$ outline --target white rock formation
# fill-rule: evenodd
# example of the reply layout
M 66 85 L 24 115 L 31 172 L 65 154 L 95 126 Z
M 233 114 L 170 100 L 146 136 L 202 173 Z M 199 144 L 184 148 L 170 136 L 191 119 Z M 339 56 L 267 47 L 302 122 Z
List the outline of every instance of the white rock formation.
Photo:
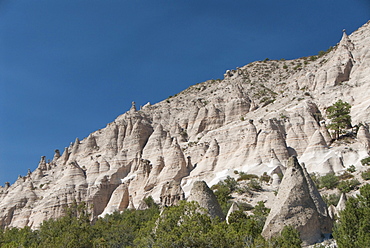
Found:
M 231 214 L 239 210 L 240 210 L 237 204 L 238 203 L 233 202 L 227 213 L 226 217 L 226 221 L 228 225 L 229 223 L 229 218 Z
M 312 181 L 305 168 L 300 165 L 295 157 L 290 157 L 287 170 L 280 185 L 279 190 L 273 205 L 265 223 L 262 234 L 266 238 L 270 238 L 280 233 L 284 227 L 290 225 L 297 229 L 300 233 L 300 237 L 305 245 L 311 245 L 321 240 L 323 234 L 331 233 L 332 225 L 332 220 L 329 215 L 326 205 L 322 199 L 316 187 Z
M 361 160 L 369 155 L 369 137 L 368 126 L 370 120 L 370 21 L 349 36 L 345 34 L 332 51 L 316 59 L 303 58 L 286 61 L 257 61 L 226 73 L 224 80 L 211 80 L 192 86 L 173 97 L 153 105 L 148 104 L 138 111 L 134 103 L 129 111 L 119 116 L 105 127 L 92 133 L 84 139 L 77 139 L 61 153 L 57 151 L 50 162 L 44 156 L 35 171 L 0 189 L 0 226 L 30 226 L 35 229 L 44 219 L 60 217 L 65 206 L 83 201 L 90 207 L 94 218 L 104 213 L 122 209 L 122 184 L 126 185 L 131 199 L 127 207 L 140 207 L 145 197 L 151 196 L 159 204 L 163 186 L 169 182 L 177 182 L 187 197 L 195 181 L 204 181 L 211 186 L 229 175 L 234 176 L 234 170 L 260 175 L 266 172 L 271 175 L 284 170 L 289 156 L 296 155 L 300 161 L 305 163 L 309 172 L 327 173 L 331 171 L 339 173 L 351 165 L 361 168 Z M 324 110 L 339 99 L 349 102 L 351 106 L 352 125 L 364 124 L 350 144 L 332 142 L 324 122 L 328 123 Z
M 200 207 L 201 207 L 207 210 L 208 214 L 213 218 L 217 217 L 224 221 L 225 217 L 219 204 L 213 192 L 207 185 L 204 181 L 196 181 L 193 185 L 190 195 L 187 200 L 188 201 L 194 201 L 198 203 Z

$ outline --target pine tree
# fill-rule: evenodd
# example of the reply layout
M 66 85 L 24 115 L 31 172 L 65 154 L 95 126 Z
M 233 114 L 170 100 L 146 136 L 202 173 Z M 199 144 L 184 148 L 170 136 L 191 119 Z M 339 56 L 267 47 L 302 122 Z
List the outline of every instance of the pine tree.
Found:
M 351 127 L 351 118 L 350 113 L 351 105 L 348 103 L 341 100 L 339 100 L 331 106 L 327 108 L 326 112 L 329 119 L 331 119 L 331 123 L 328 126 L 328 128 L 334 131 L 336 140 L 338 138 L 340 134 L 344 133 L 344 129 Z
M 340 216 L 339 221 L 335 226 L 334 230 L 333 235 L 337 242 L 339 248 L 343 247 L 350 248 L 356 248 L 369 247 L 370 241 L 370 184 L 365 184 L 360 190 L 360 194 L 355 198 L 349 198 L 346 204 L 346 208 L 340 212 Z

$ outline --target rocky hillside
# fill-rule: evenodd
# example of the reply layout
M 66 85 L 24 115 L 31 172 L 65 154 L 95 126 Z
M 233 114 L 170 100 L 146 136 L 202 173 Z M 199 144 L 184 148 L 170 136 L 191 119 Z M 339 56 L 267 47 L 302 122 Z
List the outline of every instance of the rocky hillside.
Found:
M 331 49 L 318 55 L 293 60 L 259 61 L 226 72 L 223 80 L 211 80 L 192 86 L 180 93 L 154 105 L 148 104 L 138 109 L 134 103 L 129 111 L 119 116 L 105 127 L 92 133 L 82 140 L 77 139 L 61 153 L 57 149 L 53 158 L 42 157 L 37 169 L 20 178 L 12 185 L 7 184 L 0 189 L 0 225 L 22 227 L 27 225 L 36 228 L 43 220 L 62 216 L 65 206 L 74 202 L 86 202 L 95 217 L 127 208 L 143 208 L 143 198 L 151 196 L 159 203 L 170 205 L 189 196 L 193 182 L 203 180 L 210 186 L 229 176 L 234 176 L 234 170 L 261 175 L 265 172 L 270 175 L 284 172 L 289 156 L 296 155 L 300 162 L 304 162 L 307 171 L 323 174 L 330 172 L 340 173 L 353 164 L 359 171 L 364 169 L 359 160 L 369 156 L 370 136 L 367 125 L 370 121 L 370 21 L 349 36 L 344 32 L 341 41 Z M 340 99 L 351 104 L 352 125 L 363 124 L 352 138 L 333 141 L 327 127 L 325 109 Z

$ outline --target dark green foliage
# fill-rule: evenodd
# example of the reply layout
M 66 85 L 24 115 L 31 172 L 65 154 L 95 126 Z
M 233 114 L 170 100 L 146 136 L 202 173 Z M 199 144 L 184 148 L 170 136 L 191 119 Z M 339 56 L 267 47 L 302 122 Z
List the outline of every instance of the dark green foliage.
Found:
M 15 228 L 11 228 L 4 231 L 0 230 L 0 247 L 38 247 L 38 243 L 39 239 L 36 231 L 32 231 L 29 227 L 26 227 L 21 229 Z
M 353 180 L 348 180 L 342 181 L 338 184 L 337 188 L 343 193 L 347 193 L 357 188 L 358 185 L 360 185 L 360 182 L 356 179 L 351 179 Z
M 263 201 L 259 201 L 252 212 L 253 212 L 253 217 L 256 221 L 258 225 L 258 226 L 261 230 L 261 233 L 263 228 L 263 227 L 267 217 L 270 211 L 270 209 L 266 207 Z
M 84 203 L 78 204 L 74 203 L 70 207 L 66 209 L 66 215 L 56 220 L 52 219 L 43 222 L 40 227 L 39 232 L 40 243 L 41 247 L 91 247 L 93 234 L 92 229 L 90 223 L 90 216 L 87 212 L 87 207 Z
M 357 196 L 357 198 L 349 198 L 346 203 L 346 208 L 340 212 L 339 222 L 334 227 L 333 235 L 337 242 L 339 248 L 343 247 L 348 248 L 369 247 L 370 241 L 370 184 L 365 184 L 360 190 L 360 195 Z
M 339 138 L 339 135 L 344 133 L 344 129 L 351 127 L 351 118 L 350 113 L 351 105 L 348 103 L 341 100 L 339 100 L 331 106 L 327 108 L 326 112 L 329 119 L 331 119 L 331 123 L 328 126 L 328 128 L 334 131 L 335 137 L 336 139 Z
M 49 220 L 44 222 L 39 231 L 33 231 L 28 227 L 20 229 L 14 228 L 0 231 L 0 247 L 68 247 L 79 248 L 102 247 L 106 248 L 117 247 L 218 247 L 295 247 L 298 242 L 296 232 L 290 228 L 283 229 L 282 235 L 266 242 L 261 235 L 264 221 L 269 211 L 265 206 L 263 202 L 259 202 L 253 211 L 254 215 L 248 216 L 242 211 L 235 211 L 229 218 L 229 224 L 216 218 L 212 219 L 197 203 L 181 201 L 178 206 L 164 208 L 159 216 L 158 207 L 151 197 L 144 200 L 150 208 L 146 210 L 126 210 L 122 213 L 117 212 L 99 219 L 93 224 L 89 220 L 86 204 L 75 204 L 66 210 L 66 216 L 56 220 Z
M 368 170 L 366 171 L 361 173 L 361 177 L 365 180 L 370 180 L 370 170 Z
M 361 160 L 361 164 L 365 166 L 366 165 L 370 165 L 370 157 L 366 157 L 368 158 L 365 158 Z
M 220 182 L 212 186 L 211 189 L 213 190 L 216 197 L 224 213 L 225 215 L 232 204 L 228 201 L 232 199 L 231 194 L 237 190 L 238 189 L 237 185 L 237 181 L 229 176 L 223 181 L 220 181 Z
M 262 176 L 261 174 L 260 181 L 262 182 L 266 182 L 266 183 L 270 182 L 271 178 L 268 174 L 267 176 L 267 172 L 264 172 Z
M 318 56 L 319 58 L 323 56 L 332 51 L 335 47 L 331 46 L 325 51 L 319 51 Z
M 274 243 L 273 247 L 280 248 L 300 248 L 302 243 L 302 240 L 300 239 L 300 235 L 298 231 L 294 228 L 291 226 L 285 226 L 282 231 L 280 236 L 277 237 L 272 239 L 273 244 Z
M 292 69 L 297 70 L 299 67 L 300 69 L 302 65 L 303 64 L 299 63 Z
M 356 171 L 356 167 L 354 165 L 350 165 L 348 169 L 347 167 L 347 171 L 351 173 L 357 172 Z
M 319 178 L 319 188 L 324 188 L 331 189 L 335 188 L 338 184 L 339 180 L 337 176 L 336 177 L 334 173 L 328 173 L 328 174 Z
M 331 194 L 327 195 L 322 195 L 322 197 L 327 206 L 334 205 L 335 207 L 338 203 L 340 198 L 340 195 L 338 194 Z
M 28 227 L 20 229 L 14 228 L 5 230 L 0 232 L 0 247 L 43 247 L 47 248 L 62 247 L 80 248 L 91 247 L 133 247 L 135 243 L 139 243 L 148 238 L 155 225 L 155 221 L 159 215 L 158 207 L 152 204 L 150 209 L 142 211 L 137 211 L 127 210 L 122 213 L 116 213 L 109 215 L 102 219 L 98 219 L 95 224 L 91 224 L 89 214 L 87 214 L 87 208 L 85 204 L 75 204 L 66 209 L 66 215 L 56 220 L 52 219 L 43 222 L 39 230 L 33 231 Z M 150 199 L 146 204 L 150 205 Z
M 262 189 L 261 183 L 257 180 L 256 179 L 252 179 L 247 183 L 249 184 L 247 184 L 250 189 L 257 191 L 261 191 Z
M 355 176 L 349 173 L 350 172 L 345 171 L 344 173 L 338 176 L 338 179 L 341 180 L 345 180 L 350 179 L 354 177 Z
M 227 225 L 226 222 L 222 222 L 218 219 L 212 219 L 207 215 L 202 213 L 205 211 L 201 209 L 197 203 L 193 202 L 180 202 L 180 204 L 164 210 L 160 217 L 155 231 L 152 235 L 152 247 L 228 247 L 245 247 L 246 242 L 253 246 L 255 240 L 263 239 L 260 234 L 262 230 L 258 228 L 256 221 L 245 215 L 242 211 L 238 211 L 232 214 L 230 218 L 230 225 Z M 144 247 L 149 247 L 149 243 L 148 245 Z
M 254 174 L 247 174 L 243 172 L 239 172 L 239 179 L 238 177 L 237 181 L 249 180 L 254 179 L 258 179 L 258 176 Z
M 321 57 L 325 55 L 326 53 L 326 52 L 321 50 L 320 52 L 319 50 L 318 57 Z

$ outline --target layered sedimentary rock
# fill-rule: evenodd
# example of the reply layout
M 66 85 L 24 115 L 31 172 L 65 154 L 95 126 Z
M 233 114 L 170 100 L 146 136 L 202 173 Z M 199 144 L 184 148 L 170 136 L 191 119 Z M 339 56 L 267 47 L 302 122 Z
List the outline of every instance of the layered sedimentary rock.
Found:
M 331 233 L 333 221 L 330 217 L 326 205 L 322 199 L 316 187 L 312 181 L 305 168 L 300 165 L 295 157 L 290 157 L 287 170 L 280 185 L 279 190 L 270 213 L 269 214 L 263 229 L 262 235 L 266 238 L 270 238 L 280 233 L 284 227 L 290 225 L 297 229 L 304 244 L 313 244 L 321 240 L 323 235 Z
M 35 228 L 45 219 L 58 217 L 64 215 L 64 207 L 76 202 L 86 202 L 94 218 L 102 214 L 123 208 L 145 206 L 141 203 L 145 197 L 152 196 L 157 203 L 171 204 L 182 195 L 181 191 L 167 189 L 166 185 L 175 184 L 183 190 L 185 197 L 189 195 L 195 181 L 204 181 L 210 186 L 229 176 L 235 176 L 234 170 L 261 175 L 265 172 L 270 175 L 283 173 L 289 156 L 295 155 L 306 164 L 308 172 L 318 172 L 322 174 L 329 172 L 339 173 L 351 165 L 361 169 L 361 160 L 369 155 L 369 145 L 370 99 L 370 22 L 350 35 L 343 34 L 341 40 L 331 51 L 320 57 L 302 58 L 286 61 L 257 61 L 225 73 L 225 79 L 211 80 L 192 86 L 175 96 L 153 105 L 148 104 L 139 109 L 134 103 L 129 111 L 119 116 L 105 127 L 92 133 L 84 139 L 77 139 L 64 149 L 62 154 L 57 149 L 51 161 L 43 156 L 36 170 L 20 177 L 14 184 L 8 184 L 0 188 L 0 226 L 30 226 Z M 352 125 L 360 126 L 356 137 L 349 143 L 333 142 L 325 123 L 329 123 L 324 110 L 339 99 L 349 102 L 351 106 Z M 129 193 L 128 206 L 126 187 Z

